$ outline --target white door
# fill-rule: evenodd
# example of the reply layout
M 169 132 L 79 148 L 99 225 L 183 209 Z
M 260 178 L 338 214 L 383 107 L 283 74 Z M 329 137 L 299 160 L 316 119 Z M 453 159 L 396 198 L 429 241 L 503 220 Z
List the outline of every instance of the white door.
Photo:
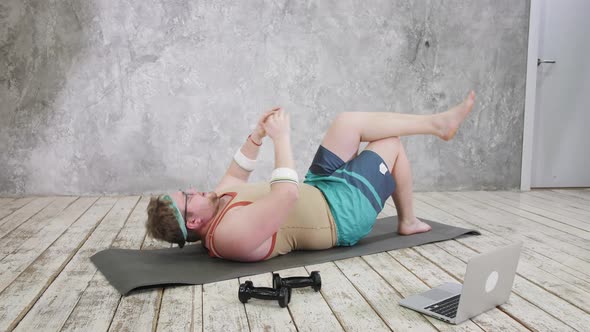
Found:
M 538 55 L 541 61 L 555 60 L 555 63 L 541 63 L 537 68 L 537 80 L 536 105 L 534 131 L 531 187 L 590 187 L 590 19 L 590 0 L 545 0 L 540 2 L 541 10 L 539 45 Z

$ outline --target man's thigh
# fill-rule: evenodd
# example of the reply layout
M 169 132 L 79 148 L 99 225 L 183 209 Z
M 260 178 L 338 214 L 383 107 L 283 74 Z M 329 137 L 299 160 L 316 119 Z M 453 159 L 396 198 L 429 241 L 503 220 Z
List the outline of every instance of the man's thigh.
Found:
M 389 171 L 392 172 L 395 163 L 402 147 L 401 140 L 397 137 L 392 137 L 370 142 L 364 150 L 369 150 L 374 152 L 378 154 L 383 160 L 388 168 Z

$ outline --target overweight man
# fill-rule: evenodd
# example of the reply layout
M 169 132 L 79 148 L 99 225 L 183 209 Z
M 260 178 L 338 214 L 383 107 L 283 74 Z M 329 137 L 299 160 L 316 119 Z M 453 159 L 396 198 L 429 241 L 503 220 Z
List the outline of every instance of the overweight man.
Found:
M 413 207 L 412 176 L 409 160 L 399 138 L 408 135 L 434 135 L 446 141 L 453 138 L 460 125 L 471 111 L 476 95 L 472 90 L 463 102 L 444 112 L 429 115 L 371 112 L 347 112 L 338 114 L 328 129 L 302 182 L 294 168 L 294 154 L 291 142 L 289 114 L 279 107 L 262 115 L 255 129 L 235 154 L 227 171 L 213 191 L 205 192 L 193 188 L 151 198 L 147 208 L 148 218 L 146 224 L 148 235 L 184 247 L 186 242 L 202 242 L 212 256 L 230 260 L 252 262 L 264 260 L 296 250 L 320 250 L 338 246 L 352 246 L 370 232 L 387 199 L 392 196 L 397 211 L 399 223 L 397 231 L 401 236 L 430 231 L 430 226 L 416 218 Z M 275 167 L 267 183 L 249 183 L 248 179 L 255 167 L 259 149 L 265 137 L 270 137 L 274 146 Z M 358 154 L 360 142 L 369 142 L 364 150 Z

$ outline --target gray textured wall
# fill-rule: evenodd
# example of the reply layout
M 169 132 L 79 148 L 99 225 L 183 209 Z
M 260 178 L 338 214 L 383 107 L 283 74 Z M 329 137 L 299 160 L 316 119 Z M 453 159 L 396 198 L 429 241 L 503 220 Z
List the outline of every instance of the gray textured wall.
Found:
M 210 190 L 223 173 L 236 149 L 240 146 L 263 110 L 278 104 L 291 112 L 293 139 L 299 175 L 303 176 L 323 135 L 334 115 L 346 111 L 402 112 L 428 114 L 441 111 L 458 102 L 472 88 L 479 94 L 474 112 L 452 142 L 446 143 L 433 137 L 411 137 L 404 140 L 414 168 L 415 190 L 517 189 L 520 180 L 529 2 L 525 0 L 347 1 L 171 1 L 167 0 L 85 1 L 3 0 L 0 4 L 0 195 L 44 194 L 135 193 L 159 192 L 192 184 Z M 273 166 L 272 143 L 266 142 L 253 180 L 266 180 Z

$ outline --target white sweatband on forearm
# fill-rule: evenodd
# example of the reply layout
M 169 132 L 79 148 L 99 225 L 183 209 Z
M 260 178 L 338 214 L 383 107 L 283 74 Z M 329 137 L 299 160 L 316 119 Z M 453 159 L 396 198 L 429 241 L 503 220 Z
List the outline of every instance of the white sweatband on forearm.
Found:
M 256 160 L 252 160 L 247 157 L 241 152 L 241 148 L 239 149 L 238 149 L 233 158 L 233 159 L 239 167 L 245 170 L 246 171 L 251 172 L 255 169 L 256 165 Z
M 290 168 L 277 168 L 273 170 L 271 177 L 270 183 L 289 182 L 294 184 L 299 185 L 299 181 L 298 176 L 296 171 Z

